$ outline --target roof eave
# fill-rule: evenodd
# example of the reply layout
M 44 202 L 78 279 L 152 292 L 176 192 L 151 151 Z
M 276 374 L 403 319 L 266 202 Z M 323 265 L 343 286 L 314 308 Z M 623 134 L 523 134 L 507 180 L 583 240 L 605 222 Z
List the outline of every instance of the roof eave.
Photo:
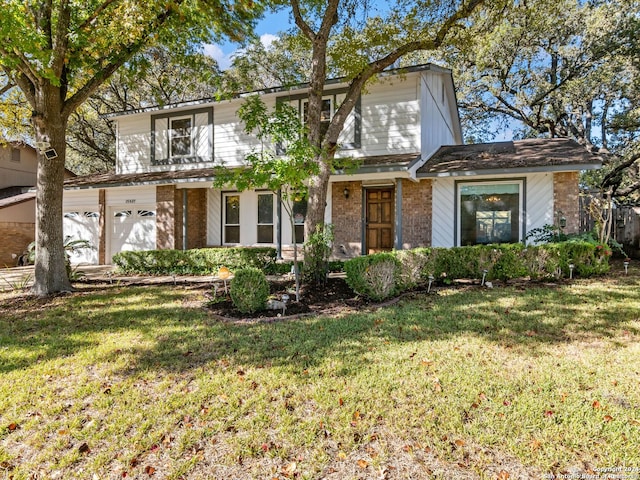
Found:
M 458 177 L 462 177 L 517 174 L 535 173 L 558 172 L 593 170 L 600 169 L 603 165 L 600 162 L 592 163 L 565 165 L 557 165 L 530 167 L 502 168 L 475 170 L 469 170 L 445 172 L 417 172 L 417 178 L 435 178 Z

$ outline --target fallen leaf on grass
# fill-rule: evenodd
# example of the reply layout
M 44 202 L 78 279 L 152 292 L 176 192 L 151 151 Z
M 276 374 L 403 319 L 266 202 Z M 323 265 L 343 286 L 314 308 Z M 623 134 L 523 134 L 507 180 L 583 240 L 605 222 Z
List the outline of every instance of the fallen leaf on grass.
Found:
M 366 469 L 368 467 L 368 463 L 366 460 L 362 459 L 359 459 L 357 463 L 358 467 L 362 469 Z
M 340 460 L 345 460 L 347 456 L 345 452 L 341 451 L 339 451 L 337 455 L 337 458 Z
M 156 470 L 153 466 L 147 465 L 144 470 L 145 473 L 150 476 L 154 475 L 154 474 Z
M 465 445 L 465 441 L 461 439 L 457 439 L 459 440 L 455 440 L 455 442 L 454 442 L 456 446 L 461 447 Z
M 297 465 L 296 462 L 292 462 L 282 468 L 282 474 L 288 477 L 293 476 L 297 469 Z
M 510 474 L 506 471 L 505 470 L 501 470 L 498 475 L 497 478 L 497 480 L 506 480 L 510 478 Z
M 344 401 L 342 397 L 340 397 L 339 400 L 339 405 L 342 406 L 344 405 Z
M 596 400 L 592 403 L 592 407 L 595 409 L 597 409 L 601 408 L 600 402 L 597 400 Z
M 607 422 L 611 422 L 613 419 L 614 418 L 610 415 L 605 415 L 604 417 L 604 421 Z
M 82 443 L 78 449 L 78 451 L 81 453 L 90 453 L 91 451 L 87 443 Z
M 544 416 L 547 417 L 552 417 L 554 414 L 554 412 L 550 410 L 548 410 L 544 412 Z
M 539 440 L 535 439 L 530 442 L 531 451 L 532 449 L 533 451 L 537 450 L 541 447 L 541 443 Z
M 9 424 L 7 428 L 8 428 L 9 432 L 12 432 L 18 429 L 18 424 L 16 423 L 12 423 L 10 424 Z

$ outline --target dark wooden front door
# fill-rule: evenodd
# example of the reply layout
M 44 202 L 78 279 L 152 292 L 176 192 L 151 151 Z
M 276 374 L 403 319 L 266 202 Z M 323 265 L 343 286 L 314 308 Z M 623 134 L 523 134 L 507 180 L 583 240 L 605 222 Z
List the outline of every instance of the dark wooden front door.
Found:
M 372 253 L 390 250 L 394 247 L 394 188 L 378 188 L 376 189 L 366 189 L 366 249 L 367 253 Z

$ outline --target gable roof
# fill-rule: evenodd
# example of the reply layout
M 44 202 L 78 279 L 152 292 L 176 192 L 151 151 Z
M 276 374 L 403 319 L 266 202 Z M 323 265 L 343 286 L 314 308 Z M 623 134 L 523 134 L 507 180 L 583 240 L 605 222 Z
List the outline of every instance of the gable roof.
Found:
M 572 139 L 564 138 L 552 138 L 550 139 L 536 139 L 463 145 L 443 146 L 421 167 L 417 171 L 417 178 L 462 176 L 560 171 L 572 171 L 594 169 L 602 167 L 602 159 Z

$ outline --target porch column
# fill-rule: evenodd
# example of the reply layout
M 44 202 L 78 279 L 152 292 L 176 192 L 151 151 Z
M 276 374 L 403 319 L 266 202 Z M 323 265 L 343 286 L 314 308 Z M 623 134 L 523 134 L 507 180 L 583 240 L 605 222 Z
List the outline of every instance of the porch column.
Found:
M 395 219 L 394 248 L 397 250 L 401 250 L 403 247 L 402 222 L 403 221 L 402 217 L 403 213 L 402 208 L 402 203 L 403 193 L 402 191 L 403 181 L 400 177 L 396 181 L 396 186 L 395 193 L 396 191 L 395 202 Z
M 98 256 L 98 264 L 102 265 L 106 265 L 106 224 L 107 226 L 106 217 L 107 213 L 106 204 L 106 189 L 99 189 L 98 194 L 99 210 L 98 229 L 99 227 Z

